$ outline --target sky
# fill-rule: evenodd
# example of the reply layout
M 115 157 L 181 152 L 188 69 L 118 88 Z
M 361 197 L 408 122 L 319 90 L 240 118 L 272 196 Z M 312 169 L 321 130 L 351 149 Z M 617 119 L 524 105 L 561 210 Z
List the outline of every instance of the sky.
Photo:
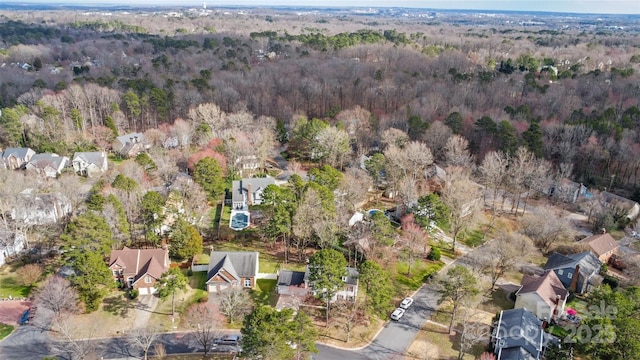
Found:
M 566 0 L 425 0 L 277 0 L 205 0 L 208 8 L 219 6 L 277 6 L 281 5 L 294 6 L 339 7 L 404 7 L 438 9 L 506 10 L 587 13 L 610 14 L 640 14 L 640 0 L 588 0 L 584 1 Z M 31 3 L 54 3 L 81 4 L 109 4 L 202 6 L 203 1 L 199 0 L 48 0 L 9 0 L 10 2 Z

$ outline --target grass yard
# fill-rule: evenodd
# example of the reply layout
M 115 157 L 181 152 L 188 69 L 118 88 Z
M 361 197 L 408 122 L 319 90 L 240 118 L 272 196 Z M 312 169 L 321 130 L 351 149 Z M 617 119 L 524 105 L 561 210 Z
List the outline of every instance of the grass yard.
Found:
M 191 276 L 188 277 L 189 281 L 189 286 L 193 289 L 206 290 L 207 272 L 205 271 L 201 271 L 197 272 L 193 272 Z
M 509 294 L 508 294 L 502 289 L 497 289 L 489 294 L 488 300 L 480 304 L 479 304 L 478 308 L 484 311 L 491 313 L 496 313 L 502 310 L 506 310 L 514 308 L 514 302 L 508 299 Z
M 275 290 L 277 285 L 277 280 L 267 279 L 258 279 L 256 282 L 256 289 L 251 292 L 251 296 L 255 303 L 264 305 L 275 306 L 277 298 Z
M 406 262 L 398 262 L 396 266 L 396 273 L 392 279 L 397 295 L 406 296 L 408 292 L 416 290 L 434 274 L 442 268 L 444 264 L 440 261 L 436 262 L 430 261 L 416 261 L 411 270 L 411 275 L 407 277 L 408 263 Z
M 31 286 L 26 286 L 19 283 L 18 278 L 13 274 L 9 273 L 5 273 L 0 276 L 0 298 L 25 298 L 29 296 L 31 290 Z
M 1 323 L 0 324 L 0 340 L 4 339 L 5 338 L 13 332 L 14 328 L 14 326 L 12 325 Z
M 432 323 L 427 323 L 418 333 L 408 350 L 408 354 L 410 358 L 441 359 L 453 359 L 457 358 L 459 350 L 459 340 L 457 336 L 448 334 L 448 329 Z M 472 360 L 485 351 L 485 344 L 476 344 L 471 351 L 471 355 L 467 354 L 462 358 L 468 360 Z

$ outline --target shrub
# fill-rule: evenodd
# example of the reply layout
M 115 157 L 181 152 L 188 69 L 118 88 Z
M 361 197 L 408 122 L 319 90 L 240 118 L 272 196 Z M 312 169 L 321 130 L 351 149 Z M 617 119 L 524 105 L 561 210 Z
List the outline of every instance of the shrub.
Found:
M 435 261 L 439 261 L 441 258 L 441 252 L 439 248 L 434 246 L 429 253 L 427 257 L 429 261 L 430 260 Z
M 136 289 L 130 289 L 128 293 L 128 296 L 131 298 L 129 299 L 135 300 L 139 295 L 139 291 Z

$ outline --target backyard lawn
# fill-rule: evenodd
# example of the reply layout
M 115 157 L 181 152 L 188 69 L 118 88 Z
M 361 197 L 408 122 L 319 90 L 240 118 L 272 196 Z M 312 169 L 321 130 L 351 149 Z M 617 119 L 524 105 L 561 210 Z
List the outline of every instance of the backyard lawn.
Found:
M 409 292 L 416 290 L 435 273 L 441 269 L 444 264 L 438 260 L 437 262 L 431 261 L 416 261 L 412 267 L 410 276 L 407 275 L 408 266 L 408 262 L 397 262 L 395 277 L 393 274 L 393 279 L 394 287 L 398 296 L 407 296 Z
M 277 298 L 275 290 L 277 285 L 277 280 L 267 279 L 258 279 L 256 282 L 256 289 L 251 292 L 251 295 L 256 304 L 262 304 L 266 305 L 275 306 Z

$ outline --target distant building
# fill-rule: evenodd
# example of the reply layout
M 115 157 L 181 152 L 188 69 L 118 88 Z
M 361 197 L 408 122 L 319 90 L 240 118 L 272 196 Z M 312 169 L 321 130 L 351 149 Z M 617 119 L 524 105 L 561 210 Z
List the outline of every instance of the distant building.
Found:
M 144 134 L 140 133 L 131 133 L 119 136 L 118 136 L 112 145 L 112 150 L 116 153 L 124 157 L 134 157 L 141 153 L 145 151 L 148 147 L 145 142 Z
M 614 255 L 619 247 L 619 243 L 608 233 L 600 234 L 593 235 L 582 240 L 577 243 L 581 244 L 586 245 L 595 255 L 602 263 L 608 263 L 609 259 Z
M 0 230 L 0 266 L 4 265 L 8 259 L 16 256 L 20 254 L 25 248 L 26 244 L 26 240 L 25 236 L 23 232 L 17 231 Z
M 108 170 L 108 163 L 106 154 L 103 152 L 77 152 L 73 154 L 72 163 L 74 170 L 77 174 L 89 177 L 99 176 Z
M 25 169 L 31 171 L 33 171 L 39 174 L 47 177 L 54 178 L 61 174 L 62 170 L 66 167 L 69 162 L 69 158 L 64 156 L 60 156 L 54 153 L 49 154 L 36 154 L 31 157 L 30 161 L 26 164 Z
M 18 169 L 22 169 L 31 159 L 35 155 L 35 151 L 29 148 L 6 148 L 2 154 L 2 167 L 12 170 Z

